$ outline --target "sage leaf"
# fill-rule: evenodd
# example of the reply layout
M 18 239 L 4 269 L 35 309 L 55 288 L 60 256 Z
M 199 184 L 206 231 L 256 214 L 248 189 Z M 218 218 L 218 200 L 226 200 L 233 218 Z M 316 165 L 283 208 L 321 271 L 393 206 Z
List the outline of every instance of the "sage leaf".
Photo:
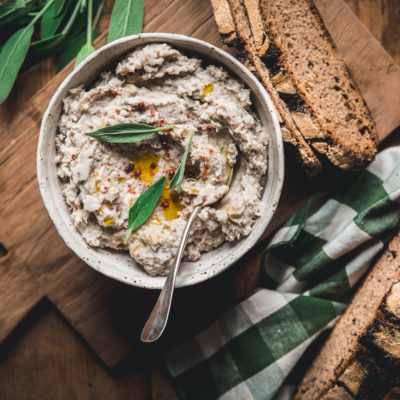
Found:
M 95 52 L 95 48 L 90 44 L 85 43 L 78 53 L 76 61 L 74 66 L 75 68 L 88 56 L 94 52 Z
M 16 10 L 22 8 L 24 8 L 26 4 L 24 0 L 7 0 L 1 4 L 0 5 L 0 18 L 3 18 L 10 14 Z
M 54 18 L 58 17 L 64 10 L 64 8 L 68 1 L 69 4 L 69 0 L 55 0 L 54 14 Z
M 181 183 L 183 179 L 184 175 L 184 171 L 187 158 L 192 143 L 193 135 L 194 137 L 194 133 L 193 130 L 190 134 L 187 146 L 186 146 L 184 154 L 180 164 L 171 181 L 170 184 L 169 188 L 172 189 L 176 187 L 178 194 L 181 190 Z
M 79 12 L 80 5 L 82 0 L 78 0 L 68 22 L 61 32 L 55 35 L 35 42 L 31 44 L 31 49 L 33 53 L 41 54 L 44 55 L 48 54 L 49 55 L 55 52 L 66 43 L 70 29 L 71 29 L 77 19 Z
M 65 43 L 66 39 L 66 34 L 61 32 L 53 36 L 32 43 L 31 47 L 31 51 L 43 54 L 50 54 L 54 53 L 57 49 Z
M 142 31 L 143 19 L 143 0 L 116 0 L 112 13 L 109 29 L 108 42 L 110 42 L 122 37 L 139 33 Z
M 129 211 L 128 224 L 128 232 L 124 241 L 125 245 L 127 244 L 130 236 L 132 232 L 139 228 L 147 219 L 152 213 L 162 193 L 166 179 L 165 175 L 156 182 L 141 194 L 137 199 Z
M 2 48 L 0 55 L 0 104 L 6 99 L 12 88 L 18 73 L 23 63 L 29 49 L 31 39 L 34 29 L 33 25 L 29 25 L 19 30 L 9 38 Z
M 29 13 L 32 8 L 32 4 L 23 0 L 6 0 L 4 3 L 0 4 L 0 25 L 4 25 L 10 23 L 23 16 Z
M 69 7 L 64 7 L 62 11 L 56 17 L 56 7 L 57 5 L 56 2 L 46 11 L 41 20 L 40 30 L 41 34 L 41 38 L 44 39 L 48 38 L 54 35 L 60 27 L 62 22 L 66 15 L 69 9 Z M 68 6 L 71 4 L 68 0 Z
M 114 143 L 135 143 L 147 139 L 151 138 L 156 132 L 168 130 L 175 128 L 173 125 L 165 125 L 160 127 L 139 123 L 123 123 L 105 127 L 93 132 L 84 133 L 87 135 L 105 142 Z
M 89 0 L 87 15 L 87 40 L 84 46 L 82 47 L 77 56 L 77 59 L 75 63 L 75 67 L 85 59 L 88 55 L 92 54 L 95 50 L 91 43 L 92 31 L 92 18 L 93 4 L 93 0 Z M 85 1 L 85 6 L 86 4 L 86 0 L 83 1 L 82 4 L 83 5 Z
M 58 63 L 56 73 L 60 72 L 66 65 L 75 58 L 81 49 L 86 42 L 87 34 L 86 30 L 79 35 L 71 38 L 68 42 L 65 49 L 58 59 Z M 92 41 L 98 37 L 98 33 L 95 28 L 92 33 Z

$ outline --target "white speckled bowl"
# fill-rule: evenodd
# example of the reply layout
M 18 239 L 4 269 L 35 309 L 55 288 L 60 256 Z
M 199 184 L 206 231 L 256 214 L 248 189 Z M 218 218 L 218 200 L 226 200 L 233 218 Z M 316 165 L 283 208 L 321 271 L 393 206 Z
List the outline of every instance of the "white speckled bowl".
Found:
M 155 42 L 164 42 L 195 55 L 209 62 L 222 65 L 234 76 L 242 80 L 251 89 L 253 102 L 264 125 L 268 128 L 271 137 L 268 156 L 269 164 L 265 188 L 263 194 L 263 214 L 253 227 L 250 235 L 238 241 L 227 243 L 205 254 L 197 262 L 183 262 L 177 280 L 177 286 L 186 286 L 206 280 L 225 270 L 247 252 L 256 242 L 264 232 L 274 213 L 280 196 L 284 174 L 284 155 L 280 129 L 275 109 L 269 96 L 253 74 L 234 58 L 222 50 L 206 42 L 182 35 L 159 33 L 148 33 L 120 39 L 109 44 L 96 51 L 83 62 L 64 80 L 52 98 L 43 118 L 40 131 L 37 158 L 37 174 L 42 197 L 50 217 L 64 241 L 79 257 L 96 270 L 107 276 L 132 285 L 151 289 L 162 288 L 166 277 L 151 277 L 125 252 L 89 247 L 80 234 L 73 226 L 68 208 L 61 194 L 61 184 L 56 174 L 55 155 L 55 137 L 57 130 L 57 124 L 62 108 L 62 103 L 69 90 L 83 83 L 90 84 L 98 77 L 100 72 L 115 65 L 119 58 L 137 46 Z

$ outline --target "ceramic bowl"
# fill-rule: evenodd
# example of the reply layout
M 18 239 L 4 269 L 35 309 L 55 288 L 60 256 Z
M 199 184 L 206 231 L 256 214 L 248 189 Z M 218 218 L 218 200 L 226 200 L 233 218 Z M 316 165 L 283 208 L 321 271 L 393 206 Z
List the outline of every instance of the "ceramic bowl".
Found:
M 55 159 L 56 152 L 55 141 L 58 120 L 62 109 L 63 100 L 67 95 L 69 90 L 81 84 L 88 86 L 99 77 L 100 72 L 112 68 L 122 56 L 136 47 L 155 42 L 163 42 L 203 59 L 208 63 L 221 65 L 250 89 L 253 103 L 264 125 L 270 133 L 270 139 L 268 153 L 268 170 L 262 198 L 263 210 L 262 215 L 254 225 L 250 234 L 238 241 L 226 243 L 210 252 L 204 253 L 198 261 L 182 263 L 177 279 L 177 286 L 185 286 L 201 282 L 218 274 L 233 264 L 253 246 L 264 232 L 274 213 L 281 193 L 284 173 L 284 155 L 280 129 L 275 109 L 268 94 L 253 74 L 229 54 L 207 42 L 181 35 L 158 33 L 148 33 L 123 38 L 106 45 L 91 55 L 74 70 L 62 83 L 52 98 L 42 120 L 37 153 L 37 174 L 41 194 L 49 215 L 59 233 L 68 247 L 90 266 L 104 275 L 131 285 L 152 289 L 162 288 L 166 277 L 151 277 L 125 252 L 90 247 L 74 227 L 71 220 L 70 212 L 61 194 L 61 183 L 57 177 Z

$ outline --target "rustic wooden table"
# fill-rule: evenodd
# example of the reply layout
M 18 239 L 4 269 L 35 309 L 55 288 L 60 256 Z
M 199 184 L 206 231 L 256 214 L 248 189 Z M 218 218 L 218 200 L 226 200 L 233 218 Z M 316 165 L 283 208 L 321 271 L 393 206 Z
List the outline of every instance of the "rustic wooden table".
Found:
M 26 254 L 23 263 L 31 264 L 41 272 L 41 281 L 35 286 L 28 286 L 32 275 L 17 280 L 20 270 L 0 271 L 1 278 L 8 277 L 0 282 L 0 301 L 2 305 L 0 340 L 0 399 L 177 399 L 176 394 L 157 359 L 159 346 L 145 349 L 132 343 L 132 337 L 137 337 L 142 321 L 134 316 L 136 308 L 150 308 L 156 297 L 137 291 L 132 296 L 132 288 L 117 284 L 92 272 L 67 251 L 64 246 L 47 220 L 42 232 L 36 232 L 34 227 L 37 223 L 35 213 L 31 223 L 33 233 L 39 236 L 27 247 L 23 247 Z M 28 189 L 32 184 L 37 197 L 36 182 L 24 172 L 27 164 L 32 168 L 35 148 L 34 141 L 29 145 L 14 136 L 12 131 L 18 122 L 16 115 L 26 110 L 33 120 L 40 121 L 40 115 L 33 115 L 35 109 L 30 106 L 29 100 L 48 83 L 55 73 L 56 57 L 39 64 L 20 75 L 10 97 L 0 108 L 2 147 L 17 148 L 24 155 L 12 171 L 1 169 L 0 186 L 3 194 L 12 180 L 27 179 L 23 184 Z M 147 31 L 160 30 L 190 34 L 222 46 L 213 18 L 209 0 L 145 0 L 145 26 Z M 214 279 L 208 285 L 209 291 L 221 294 L 202 301 L 203 289 L 194 287 L 182 290 L 177 294 L 175 316 L 186 313 L 183 299 L 189 298 L 195 306 L 195 312 L 205 309 L 213 309 L 216 316 L 258 284 L 258 274 L 253 265 L 261 258 L 253 257 L 251 270 L 247 267 L 246 258 L 224 275 Z M 400 66 L 400 0 L 346 0 L 352 9 Z M 38 250 L 52 253 L 53 242 L 58 253 L 52 258 L 72 271 L 70 276 L 76 279 L 78 273 L 86 283 L 92 278 L 93 285 L 84 287 L 85 295 L 80 286 L 69 287 L 67 282 L 50 290 L 48 296 L 44 298 L 39 286 L 57 278 L 60 274 L 46 265 L 36 264 Z M 113 0 L 107 0 L 98 30 L 103 33 L 108 26 Z M 7 243 L 7 237 L 13 238 L 20 227 L 4 225 L 0 231 L 1 242 Z M 191 320 L 193 333 L 214 317 L 210 315 Z M 0 247 L 0 257 L 6 260 L 12 256 L 13 248 L 6 254 Z M 108 309 L 96 307 L 100 298 L 110 304 Z M 21 190 L 17 194 L 24 196 L 27 206 L 32 198 Z M 85 308 L 88 301 L 92 302 L 89 314 L 78 310 Z M 36 96 L 36 101 L 48 101 L 47 96 Z M 11 265 L 0 260 L 0 269 Z M 166 337 L 170 344 L 181 339 Z M 8 157 L 3 155 L 2 166 L 7 164 Z M 90 320 L 94 321 L 95 330 L 86 322 Z M 20 211 L 11 208 L 8 212 L 16 214 Z M 173 315 L 171 325 L 179 323 Z M 46 218 L 40 205 L 40 216 Z M 42 245 L 44 240 L 52 245 Z

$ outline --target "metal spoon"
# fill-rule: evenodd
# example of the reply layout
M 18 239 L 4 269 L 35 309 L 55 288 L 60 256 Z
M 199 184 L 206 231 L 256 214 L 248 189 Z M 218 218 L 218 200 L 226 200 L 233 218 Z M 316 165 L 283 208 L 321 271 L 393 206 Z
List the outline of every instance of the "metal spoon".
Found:
M 141 341 L 148 343 L 155 341 L 162 335 L 167 323 L 170 311 L 176 278 L 181 262 L 183 254 L 189 235 L 190 229 L 193 223 L 203 206 L 198 204 L 193 210 L 186 224 L 172 269 L 166 281 L 158 299 L 141 333 Z M 233 168 L 230 173 L 227 185 L 230 187 L 233 179 Z

